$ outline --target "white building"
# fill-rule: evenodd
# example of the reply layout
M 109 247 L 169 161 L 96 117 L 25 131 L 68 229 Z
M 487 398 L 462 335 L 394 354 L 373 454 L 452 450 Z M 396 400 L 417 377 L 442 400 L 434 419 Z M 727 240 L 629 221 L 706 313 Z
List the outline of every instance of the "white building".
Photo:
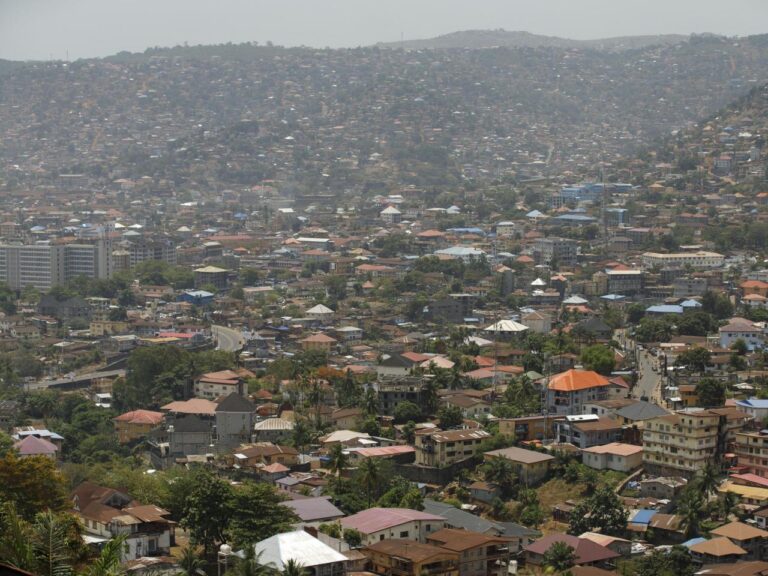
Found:
M 255 555 L 259 563 L 282 572 L 288 562 L 292 560 L 299 564 L 307 576 L 342 576 L 346 571 L 347 557 L 303 530 L 278 534 L 254 544 Z
M 604 445 L 587 448 L 582 450 L 583 463 L 587 466 L 599 470 L 612 470 L 627 473 L 637 468 L 642 465 L 642 461 L 643 447 L 623 443 L 615 442 Z
M 647 268 L 659 267 L 657 268 L 680 267 L 690 266 L 693 268 L 717 268 L 722 267 L 725 259 L 723 255 L 714 252 L 702 251 L 694 252 L 666 253 L 647 252 L 641 255 L 643 266 Z
M 341 519 L 342 528 L 350 528 L 358 530 L 363 536 L 363 545 L 370 545 L 385 539 L 398 539 L 411 540 L 424 543 L 429 535 L 446 527 L 446 521 L 444 517 L 404 508 L 371 508 L 348 517 Z
M 719 328 L 720 344 L 721 348 L 730 348 L 732 344 L 738 340 L 743 340 L 750 350 L 761 349 L 765 347 L 765 327 L 764 323 L 758 323 L 739 317 L 734 317 L 729 320 L 728 324 Z

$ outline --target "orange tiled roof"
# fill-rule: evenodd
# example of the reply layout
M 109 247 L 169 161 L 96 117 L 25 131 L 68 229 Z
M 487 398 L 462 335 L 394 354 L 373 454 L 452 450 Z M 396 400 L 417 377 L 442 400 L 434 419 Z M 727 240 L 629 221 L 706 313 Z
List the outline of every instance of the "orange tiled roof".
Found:
M 604 386 L 608 386 L 610 383 L 605 377 L 593 371 L 571 369 L 556 375 L 551 378 L 548 385 L 548 389 L 559 391 L 569 392 Z

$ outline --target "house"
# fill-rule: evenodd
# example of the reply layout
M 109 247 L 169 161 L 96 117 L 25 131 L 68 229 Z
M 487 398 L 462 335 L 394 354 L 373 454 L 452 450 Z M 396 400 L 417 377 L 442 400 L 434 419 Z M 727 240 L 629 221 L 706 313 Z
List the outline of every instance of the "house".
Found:
M 598 400 L 607 400 L 611 384 L 607 378 L 593 371 L 571 369 L 551 377 L 547 385 L 546 398 L 546 406 L 550 413 L 565 415 L 583 414 L 584 404 Z
M 289 441 L 293 434 L 294 422 L 278 417 L 269 417 L 255 423 L 253 434 L 252 442 L 261 442 L 280 443 Z
M 515 447 L 511 447 L 491 451 L 484 453 L 484 459 L 488 461 L 494 458 L 504 458 L 513 463 L 517 477 L 526 485 L 530 485 L 535 484 L 543 480 L 549 472 L 549 468 L 555 458 L 551 455 Z
M 368 545 L 388 539 L 400 539 L 424 543 L 429 535 L 445 527 L 446 519 L 440 516 L 403 508 L 371 508 L 341 519 L 342 528 L 350 528 L 358 530 L 363 536 L 363 544 Z
M 570 415 L 556 423 L 556 437 L 560 443 L 569 443 L 582 449 L 619 441 L 622 437 L 622 427 L 615 419 L 590 414 Z
M 624 443 L 614 442 L 609 444 L 587 448 L 582 450 L 582 461 L 587 466 L 599 470 L 612 470 L 627 473 L 638 468 L 642 465 L 642 447 Z
M 422 576 L 426 575 L 435 576 L 459 576 L 459 554 L 440 547 L 401 539 L 390 539 L 381 541 L 367 546 L 361 550 L 369 559 L 370 569 L 372 573 L 384 576 Z
M 226 290 L 228 286 L 229 271 L 224 269 L 213 266 L 208 266 L 193 270 L 194 278 L 194 285 L 195 289 L 205 289 L 210 287 L 218 291 Z
M 747 556 L 747 551 L 735 544 L 730 539 L 723 537 L 717 537 L 709 540 L 705 540 L 689 547 L 689 551 L 694 560 L 702 564 L 715 564 L 729 562 L 735 562 Z
M 55 444 L 43 438 L 39 438 L 35 436 L 27 436 L 22 439 L 15 441 L 13 446 L 20 458 L 36 456 L 43 456 L 55 460 L 59 451 L 59 447 Z
M 295 448 L 288 446 L 280 446 L 265 442 L 238 448 L 234 455 L 235 459 L 241 466 L 254 468 L 261 466 L 266 466 L 274 464 L 281 464 L 289 467 L 298 464 L 298 452 Z
M 657 477 L 653 478 L 648 478 L 640 481 L 640 498 L 648 498 L 672 500 L 680 494 L 687 484 L 687 480 L 682 477 Z
M 757 422 L 765 422 L 768 418 L 768 399 L 762 399 L 753 397 L 742 400 L 736 400 L 735 405 L 742 411 L 752 416 L 753 420 Z
M 306 351 L 313 350 L 324 352 L 330 354 L 338 342 L 337 340 L 322 333 L 317 333 L 300 340 L 302 349 Z
M 152 429 L 160 425 L 164 419 L 164 414 L 160 412 L 145 410 L 134 410 L 123 414 L 113 419 L 119 443 L 124 444 L 146 437 Z
M 471 498 L 490 505 L 495 499 L 501 496 L 501 492 L 498 486 L 495 484 L 482 481 L 474 481 L 469 487 Z
M 533 565 L 539 566 L 543 564 L 546 552 L 557 542 L 562 542 L 574 549 L 576 565 L 607 567 L 621 555 L 612 550 L 588 539 L 570 535 L 554 533 L 544 537 L 529 545 L 524 550 L 524 556 L 527 562 Z
M 416 457 L 415 461 L 417 465 L 441 468 L 463 461 L 476 455 L 480 450 L 482 441 L 491 436 L 488 431 L 477 429 L 443 431 L 439 430 L 425 430 L 417 432 L 415 438 Z
M 481 398 L 477 398 L 462 394 L 452 394 L 442 399 L 442 405 L 449 407 L 457 407 L 461 412 L 463 417 L 467 419 L 478 419 L 484 416 L 488 416 L 491 412 L 491 404 Z
M 710 535 L 728 538 L 732 542 L 743 549 L 747 551 L 750 559 L 759 560 L 763 560 L 768 550 L 768 531 L 737 521 L 733 521 L 710 531 Z
M 515 555 L 541 534 L 537 531 L 512 522 L 498 522 L 489 520 L 456 507 L 452 505 L 426 498 L 424 502 L 424 511 L 445 518 L 446 527 L 493 536 L 503 536 L 509 540 L 510 551 Z
M 335 311 L 322 304 L 318 304 L 311 308 L 306 311 L 306 316 L 322 323 L 326 323 L 333 319 Z
M 499 433 L 512 437 L 520 441 L 529 441 L 549 439 L 555 438 L 555 430 L 556 422 L 565 418 L 564 415 L 538 415 L 515 418 L 500 418 L 497 420 L 499 427 Z
M 152 505 L 144 505 L 135 501 L 126 493 L 110 488 L 106 488 L 90 482 L 82 482 L 71 494 L 73 512 L 81 521 L 86 534 L 97 539 L 108 540 L 121 535 L 125 537 L 125 542 L 122 552 L 122 560 L 130 560 L 146 556 L 166 556 L 170 554 L 170 548 L 175 545 L 174 539 L 173 522 L 167 519 L 169 512 Z
M 722 326 L 718 330 L 721 348 L 728 349 L 738 340 L 742 340 L 746 343 L 748 350 L 757 350 L 765 348 L 765 328 L 761 324 L 739 317 L 735 317 L 730 319 L 726 325 Z
M 310 497 L 284 501 L 283 505 L 293 510 L 303 524 L 327 522 L 337 520 L 343 517 L 344 513 L 332 504 L 328 497 Z
M 549 334 L 552 329 L 552 317 L 550 314 L 534 310 L 521 316 L 521 323 L 528 327 L 532 331 L 539 334 Z
M 255 406 L 248 400 L 236 392 L 232 392 L 219 402 L 215 410 L 215 416 L 217 443 L 219 450 L 226 450 L 251 441 L 255 420 Z
M 624 557 L 628 557 L 631 555 L 632 543 L 630 540 L 595 532 L 585 532 L 578 537 L 588 539 L 617 553 Z
M 193 393 L 195 397 L 213 400 L 217 398 L 235 393 L 243 395 L 245 391 L 245 386 L 244 381 L 240 374 L 232 370 L 224 370 L 216 372 L 207 373 L 200 376 L 195 382 L 193 388 Z
M 358 422 L 363 419 L 363 409 L 354 407 L 356 408 L 341 408 L 334 410 L 331 414 L 331 421 L 336 429 L 351 429 L 357 426 Z
M 290 560 L 299 564 L 307 576 L 343 576 L 346 571 L 347 557 L 303 530 L 278 534 L 254 544 L 255 557 L 258 563 L 279 571 L 283 571 Z
M 492 536 L 449 528 L 445 528 L 427 537 L 427 543 L 459 554 L 459 576 L 506 576 L 511 555 L 509 546 L 510 540 L 502 536 Z

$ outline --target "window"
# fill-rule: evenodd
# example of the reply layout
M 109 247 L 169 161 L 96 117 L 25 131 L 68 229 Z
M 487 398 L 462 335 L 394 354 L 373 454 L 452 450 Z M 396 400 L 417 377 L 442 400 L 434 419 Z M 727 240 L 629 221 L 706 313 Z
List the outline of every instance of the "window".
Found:
M 407 531 L 401 531 L 399 537 L 400 538 L 408 538 L 409 536 L 409 532 Z

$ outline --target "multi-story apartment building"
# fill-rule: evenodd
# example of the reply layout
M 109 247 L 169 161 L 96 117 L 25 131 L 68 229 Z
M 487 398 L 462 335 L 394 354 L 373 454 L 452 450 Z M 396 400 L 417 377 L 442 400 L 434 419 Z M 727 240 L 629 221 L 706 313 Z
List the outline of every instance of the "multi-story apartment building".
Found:
M 100 241 L 88 244 L 71 244 L 59 245 L 44 243 L 23 245 L 10 244 L 0 245 L 0 282 L 5 282 L 13 289 L 20 289 L 31 286 L 41 290 L 48 290 L 53 286 L 65 283 L 79 276 L 94 278 L 107 278 L 111 276 L 110 256 L 107 243 Z
M 711 462 L 719 463 L 729 447 L 735 440 L 738 432 L 750 418 L 747 414 L 731 408 L 681 411 L 647 421 L 643 433 L 643 461 L 645 469 L 651 473 L 662 475 L 691 477 Z
M 737 458 L 738 467 L 743 469 L 744 472 L 748 472 L 759 476 L 768 478 L 768 433 L 764 430 L 758 431 L 744 431 L 735 433 L 735 451 Z
M 666 253 L 646 252 L 642 254 L 642 263 L 645 268 L 655 268 L 682 267 L 689 266 L 693 268 L 718 268 L 723 265 L 725 258 L 722 254 L 704 251 L 696 251 L 694 252 Z
M 577 261 L 577 243 L 570 239 L 554 237 L 548 238 L 540 238 L 535 240 L 533 249 L 540 262 L 548 265 L 554 261 L 562 265 L 574 265 Z
M 610 382 L 603 376 L 593 371 L 571 369 L 551 377 L 547 386 L 546 395 L 546 408 L 550 414 L 565 415 L 578 415 L 583 413 L 585 403 L 608 399 L 609 395 Z
M 409 401 L 421 407 L 423 391 L 425 382 L 423 378 L 410 376 L 396 377 L 383 377 L 373 384 L 373 388 L 377 392 L 381 413 L 385 415 L 392 415 L 397 404 L 404 401 Z
M 417 434 L 415 440 L 416 454 L 415 461 L 417 465 L 442 468 L 475 456 L 480 450 L 482 441 L 491 436 L 486 430 L 450 430 L 448 431 L 428 431 Z

